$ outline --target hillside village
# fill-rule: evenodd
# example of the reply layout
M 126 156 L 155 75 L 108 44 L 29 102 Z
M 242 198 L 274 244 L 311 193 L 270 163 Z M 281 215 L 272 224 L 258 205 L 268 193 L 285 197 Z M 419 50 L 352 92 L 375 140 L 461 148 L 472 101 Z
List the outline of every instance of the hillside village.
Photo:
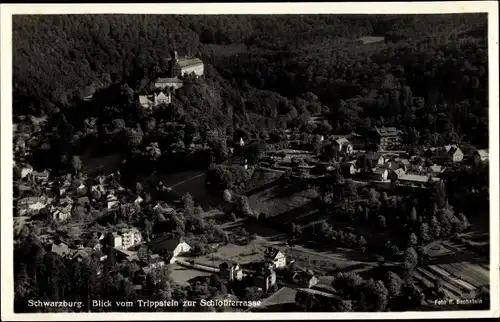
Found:
M 35 167 L 33 160 L 48 159 L 44 145 L 58 146 L 40 139 L 43 133 L 58 130 L 62 138 L 70 117 L 55 121 L 49 116 L 22 116 L 14 127 L 14 230 L 16 255 L 28 260 L 16 264 L 16 281 L 55 280 L 43 296 L 62 299 L 64 294 L 81 299 L 70 291 L 73 287 L 85 295 L 84 302 L 98 296 L 130 301 L 139 299 L 193 301 L 204 299 L 259 301 L 256 307 L 163 307 L 157 310 L 230 311 L 388 311 L 436 308 L 437 298 L 481 300 L 486 306 L 489 294 L 489 251 L 482 214 L 487 213 L 489 157 L 488 146 L 477 146 L 455 139 L 438 146 L 407 143 L 410 133 L 392 125 L 370 125 L 359 131 L 340 131 L 332 128 L 332 112 L 325 108 L 311 114 L 305 123 L 273 131 L 262 130 L 258 138 L 239 128 L 230 133 L 207 124 L 206 132 L 195 130 L 178 110 L 190 110 L 189 100 L 203 106 L 204 95 L 217 102 L 208 72 L 213 69 L 205 57 L 181 57 L 173 47 L 171 53 L 143 73 L 152 73 L 151 82 L 133 88 L 123 82 L 88 91 L 77 103 L 91 111 L 96 100 L 105 101 L 116 86 L 127 112 L 147 122 L 143 124 L 115 119 L 114 104 L 105 105 L 99 117 L 84 119 L 85 132 L 66 137 L 71 142 L 90 138 L 87 146 L 101 148 L 96 167 L 90 167 L 86 153 L 64 154 L 58 170 Z M 425 111 L 424 97 L 415 96 L 407 103 L 418 111 Z M 33 294 L 23 283 L 16 291 L 16 298 L 23 299 Z M 307 93 L 302 100 L 310 105 L 321 105 L 315 94 Z M 160 119 L 163 131 L 147 136 L 145 128 L 160 128 Z M 113 167 L 105 158 L 117 154 L 119 159 Z M 85 306 L 81 311 L 106 311 Z M 432 109 L 447 110 L 442 102 Z M 128 153 L 115 153 L 125 145 Z M 168 151 L 159 141 L 169 141 Z M 187 95 L 184 90 L 192 89 L 195 94 Z M 474 209 L 481 215 L 471 218 Z
M 131 282 L 136 290 L 141 290 L 147 282 L 160 283 L 165 274 L 184 267 L 205 276 L 214 276 L 226 280 L 231 289 L 242 298 L 253 297 L 269 302 L 276 301 L 281 293 L 291 292 L 296 295 L 292 301 L 297 307 L 307 309 L 312 297 L 325 308 L 331 307 L 339 295 L 330 285 L 321 282 L 322 277 L 309 266 L 296 264 L 294 258 L 281 246 L 260 248 L 252 262 L 239 262 L 232 258 L 201 260 L 207 253 L 216 253 L 218 248 L 235 243 L 252 244 L 251 237 L 226 231 L 213 220 L 203 221 L 213 228 L 218 237 L 208 243 L 198 240 L 196 236 L 180 234 L 158 226 L 172 226 L 171 221 L 197 210 L 203 219 L 205 210 L 194 207 L 195 202 L 188 194 L 183 201 L 160 198 L 153 198 L 140 188 L 133 191 L 120 186 L 120 172 L 89 178 L 82 170 L 53 178 L 48 170 L 36 171 L 25 160 L 30 153 L 29 142 L 33 136 L 23 132 L 16 137 L 16 206 L 15 225 L 18 234 L 23 234 L 24 225 L 34 224 L 39 229 L 38 237 L 46 252 L 50 252 L 67 261 L 96 261 L 99 267 L 95 274 L 101 277 L 108 261 L 122 264 L 127 271 L 125 278 Z M 451 167 L 479 167 L 488 162 L 488 150 L 471 148 L 463 149 L 457 144 L 424 148 L 418 152 L 405 150 L 402 141 L 402 131 L 390 127 L 376 128 L 364 135 L 352 133 L 344 135 L 316 135 L 304 141 L 303 134 L 289 131 L 282 142 L 262 142 L 267 148 L 250 162 L 243 151 L 252 143 L 240 137 L 230 149 L 230 154 L 239 158 L 239 166 L 246 171 L 276 171 L 295 180 L 320 178 L 335 172 L 359 185 L 373 187 L 385 192 L 400 189 L 431 189 Z M 137 95 L 140 104 L 146 111 L 162 104 L 170 104 L 172 93 L 183 84 L 178 75 L 195 78 L 203 77 L 203 64 L 199 59 L 180 60 L 175 51 L 168 63 L 168 74 L 157 78 L 154 91 L 149 95 Z M 149 222 L 141 227 L 133 224 L 147 207 L 162 219 L 156 220 L 155 227 Z M 107 227 L 84 218 L 86 213 L 97 213 L 97 219 L 122 217 L 121 224 Z M 123 275 L 121 271 L 113 270 L 106 273 Z M 50 226 L 38 225 L 37 222 L 49 222 Z M 193 281 L 199 277 L 194 273 Z M 189 280 L 180 283 L 194 283 Z

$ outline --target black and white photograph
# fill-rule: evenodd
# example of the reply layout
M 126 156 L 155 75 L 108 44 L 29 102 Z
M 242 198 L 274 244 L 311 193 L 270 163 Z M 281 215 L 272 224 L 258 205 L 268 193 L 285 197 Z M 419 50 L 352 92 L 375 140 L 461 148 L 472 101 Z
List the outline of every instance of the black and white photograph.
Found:
M 439 11 L 438 2 L 421 5 L 386 3 L 351 4 L 351 12 L 344 13 L 333 4 L 315 4 L 316 13 L 282 9 L 273 13 L 254 4 L 246 11 L 234 11 L 234 5 L 222 4 L 190 4 L 191 11 L 158 4 L 141 13 L 141 5 L 129 5 L 126 13 L 117 5 L 108 5 L 113 11 L 100 12 L 89 4 L 80 13 L 63 5 L 2 6 L 2 50 L 2 320 L 5 306 L 10 307 L 9 317 L 65 313 L 93 314 L 150 313 L 187 318 L 191 312 L 206 312 L 195 319 L 234 313 L 244 320 L 280 313 L 311 313 L 390 313 L 419 312 L 431 315 L 467 311 L 470 316 L 498 314 L 498 3 L 479 1 L 461 9 Z

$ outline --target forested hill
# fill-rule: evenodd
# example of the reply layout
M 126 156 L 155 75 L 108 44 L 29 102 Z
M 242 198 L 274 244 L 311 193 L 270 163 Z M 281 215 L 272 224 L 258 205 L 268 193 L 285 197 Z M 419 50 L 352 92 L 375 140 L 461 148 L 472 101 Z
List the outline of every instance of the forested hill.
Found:
M 271 16 L 249 15 L 241 16 L 101 15 L 15 16 L 13 22 L 14 114 L 37 114 L 50 112 L 56 107 L 72 106 L 75 100 L 85 96 L 88 86 L 101 89 L 123 78 L 133 89 L 144 77 L 144 69 L 158 64 L 161 57 L 168 57 L 174 44 L 181 55 L 198 55 L 207 63 L 212 89 L 226 98 L 231 95 L 235 111 L 259 114 L 265 110 L 271 117 L 284 107 L 293 115 L 296 109 L 302 116 L 300 104 L 292 101 L 306 92 L 313 92 L 330 113 L 330 122 L 335 132 L 344 132 L 381 124 L 398 126 L 410 134 L 409 143 L 442 144 L 462 138 L 481 145 L 487 142 L 488 125 L 487 114 L 487 18 L 480 14 L 461 15 L 385 15 L 293 15 Z M 360 45 L 355 41 L 361 36 L 384 36 L 386 41 L 380 44 Z M 416 96 L 423 97 L 427 109 L 416 111 L 411 99 Z M 265 107 L 257 100 L 258 96 L 275 97 Z M 247 102 L 245 106 L 238 108 L 235 103 Z M 309 112 L 318 112 L 316 108 L 309 108 Z M 254 122 L 249 128 L 260 127 Z
M 19 99 L 36 98 L 31 103 L 41 105 L 42 111 L 50 102 L 67 104 L 75 95 L 83 95 L 82 90 L 89 85 L 105 85 L 110 83 L 113 71 L 119 76 L 126 77 L 132 74 L 135 68 L 149 65 L 168 55 L 172 45 L 176 45 L 181 54 L 195 54 L 199 52 L 201 42 L 225 45 L 244 43 L 275 49 L 289 45 L 306 46 L 323 38 L 349 37 L 353 39 L 365 35 L 382 35 L 395 30 L 411 29 L 412 36 L 425 32 L 432 28 L 438 33 L 450 27 L 448 20 L 454 19 L 453 26 L 468 25 L 475 22 L 478 17 L 459 15 L 451 18 L 399 16 L 360 16 L 318 15 L 296 16 L 185 16 L 159 15 L 40 15 L 36 16 L 16 16 L 13 20 L 13 57 L 15 98 L 17 103 L 15 110 L 20 110 Z

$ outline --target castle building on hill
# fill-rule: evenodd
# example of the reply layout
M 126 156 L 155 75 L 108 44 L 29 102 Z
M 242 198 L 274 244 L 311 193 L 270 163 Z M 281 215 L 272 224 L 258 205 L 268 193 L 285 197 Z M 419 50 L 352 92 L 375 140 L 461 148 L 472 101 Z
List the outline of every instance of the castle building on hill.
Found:
M 193 75 L 196 77 L 204 76 L 204 64 L 202 60 L 198 58 L 180 58 L 176 50 L 174 49 L 171 54 L 171 58 L 166 61 L 166 65 L 167 66 L 163 65 L 166 70 L 164 70 L 166 78 L 171 78 L 171 79 L 184 76 Z
M 204 64 L 202 60 L 198 58 L 179 58 L 178 52 L 174 49 L 171 55 L 171 58 L 167 60 L 165 65 L 159 64 L 165 66 L 163 75 L 155 80 L 155 87 L 159 89 L 163 89 L 168 88 L 175 90 L 181 88 L 183 85 L 183 81 L 179 78 L 183 76 L 194 75 L 195 77 L 199 77 L 204 75 Z

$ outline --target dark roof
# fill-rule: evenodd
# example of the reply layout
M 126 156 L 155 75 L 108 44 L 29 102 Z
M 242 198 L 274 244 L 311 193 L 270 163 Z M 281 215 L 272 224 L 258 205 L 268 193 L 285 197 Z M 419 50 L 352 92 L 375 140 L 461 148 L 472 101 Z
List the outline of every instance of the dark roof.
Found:
M 151 241 L 149 247 L 155 250 L 165 250 L 171 252 L 178 246 L 181 241 L 181 239 L 177 237 L 171 238 L 173 237 L 164 236 L 162 237 L 156 238 L 155 240 Z
M 280 251 L 279 249 L 272 247 L 268 247 L 265 252 L 265 256 L 269 258 L 275 258 L 278 254 Z
M 381 136 L 396 136 L 402 134 L 402 131 L 399 130 L 394 127 L 381 127 L 379 128 L 375 128 L 375 131 Z

